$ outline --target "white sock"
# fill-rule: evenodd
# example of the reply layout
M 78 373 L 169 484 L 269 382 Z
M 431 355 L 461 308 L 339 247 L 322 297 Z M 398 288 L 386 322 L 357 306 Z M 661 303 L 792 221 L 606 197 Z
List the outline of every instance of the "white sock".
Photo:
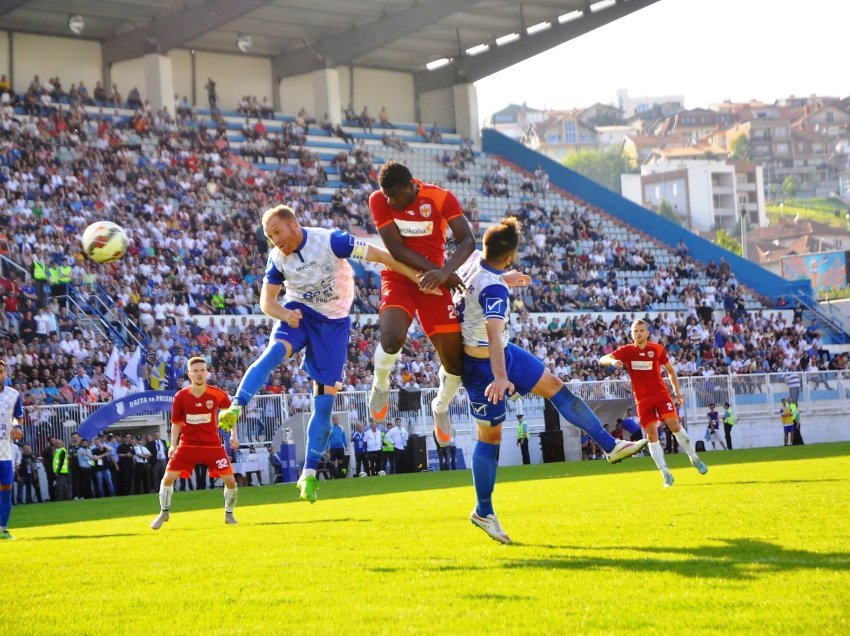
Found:
M 168 512 L 170 508 L 170 503 L 174 489 L 174 485 L 166 486 L 161 484 L 161 487 L 159 493 L 159 499 L 160 503 L 161 511 Z
M 436 411 L 443 412 L 447 411 L 451 401 L 457 393 L 460 387 L 462 381 L 461 376 L 449 374 L 442 365 L 438 371 L 439 386 L 434 407 Z
M 691 459 L 697 459 L 698 457 L 689 437 L 684 428 L 682 428 L 678 431 L 673 433 L 679 444 Z
M 374 380 L 376 387 L 382 390 L 388 390 L 390 387 L 389 379 L 391 371 L 397 360 L 400 354 L 400 351 L 393 354 L 386 353 L 379 343 L 375 350 L 374 361 Z
M 669 472 L 662 447 L 660 441 L 655 442 L 649 442 L 648 446 L 650 454 L 657 466 L 659 470 L 665 473 Z
M 225 513 L 232 513 L 236 503 L 237 499 L 237 488 L 235 487 L 231 489 L 224 487 Z
M 304 468 L 302 472 L 302 477 L 306 477 L 311 476 L 315 477 L 317 473 L 316 469 Z

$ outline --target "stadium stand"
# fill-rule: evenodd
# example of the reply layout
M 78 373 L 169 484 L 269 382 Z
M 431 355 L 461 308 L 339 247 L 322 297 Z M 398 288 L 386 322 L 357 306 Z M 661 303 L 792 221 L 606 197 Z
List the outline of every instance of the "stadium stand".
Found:
M 207 355 L 216 373 L 216 383 L 232 393 L 244 369 L 266 344 L 267 325 L 246 319 L 256 312 L 267 247 L 258 225 L 259 213 L 273 201 L 288 201 L 307 226 L 339 227 L 365 236 L 375 234 L 366 202 L 381 163 L 391 158 L 405 162 L 417 177 L 453 188 L 479 233 L 502 215 L 516 214 L 529 230 L 521 262 L 535 282 L 514 299 L 516 337 L 560 376 L 573 382 L 623 383 L 623 374 L 606 375 L 595 360 L 624 341 L 629 314 L 651 312 L 654 336 L 663 339 L 683 377 L 845 368 L 846 359 L 828 355 L 818 330 L 804 323 L 802 309 L 791 316 L 771 312 L 766 298 L 741 285 L 726 261 L 698 263 L 683 242 L 674 248 L 646 235 L 607 210 L 553 185 L 544 169 L 520 168 L 499 157 L 482 153 L 451 130 L 397 122 L 392 129 L 350 121 L 332 131 L 299 117 L 261 111 L 262 120 L 236 111 L 210 112 L 178 101 L 173 110 L 132 109 L 59 93 L 56 79 L 36 90 L 35 81 L 22 101 L 9 100 L 0 111 L 0 215 L 4 265 L 0 333 L 15 384 L 24 392 L 33 423 L 48 405 L 88 405 L 136 387 L 117 387 L 104 376 L 104 367 L 116 342 L 126 362 L 138 346 L 146 351 L 141 375 L 148 386 L 163 386 L 189 355 Z M 124 226 L 133 241 L 125 259 L 100 267 L 84 259 L 77 240 L 86 224 L 105 216 Z M 393 379 L 395 387 L 434 387 L 437 359 L 426 338 L 416 333 Z M 346 389 L 365 391 L 371 382 L 370 365 L 376 340 L 374 319 L 364 317 L 353 329 Z M 287 410 L 306 408 L 309 387 L 297 356 L 271 379 L 268 392 L 289 394 Z M 353 310 L 366 315 L 376 313 L 380 295 L 377 272 L 357 266 L 358 293 Z M 585 313 L 554 319 L 534 315 L 577 311 L 616 312 L 597 319 Z M 32 281 L 35 263 L 46 263 L 49 281 Z M 193 316 L 228 315 L 203 327 Z M 72 266 L 70 282 L 58 279 L 59 265 Z M 79 373 L 88 378 L 86 391 L 72 388 Z

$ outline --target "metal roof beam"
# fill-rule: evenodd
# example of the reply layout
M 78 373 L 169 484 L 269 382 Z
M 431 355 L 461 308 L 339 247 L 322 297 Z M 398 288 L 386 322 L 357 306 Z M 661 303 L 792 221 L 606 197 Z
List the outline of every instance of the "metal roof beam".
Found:
M 324 37 L 311 44 L 289 52 L 285 52 L 273 59 L 273 71 L 276 77 L 281 78 L 297 75 L 328 67 L 344 65 L 385 45 L 403 38 L 481 1 L 482 0 L 430 0 L 421 2 L 404 9 L 399 10 L 360 26 L 356 26 L 341 32 Z
M 29 0 L 0 0 L 0 15 L 3 15 L 12 11 L 16 9 L 29 2 Z
M 554 18 L 551 28 L 532 35 L 523 32 L 518 40 L 501 46 L 490 43 L 490 50 L 472 57 L 464 55 L 452 64 L 433 71 L 420 71 L 414 75 L 416 94 L 426 91 L 449 87 L 455 84 L 473 82 L 496 73 L 524 60 L 614 21 L 657 2 L 659 0 L 618 0 L 617 4 L 595 13 L 586 8 L 582 17 L 560 24 Z
M 226 24 L 268 3 L 270 0 L 207 0 L 188 7 L 178 12 L 160 17 L 145 25 L 126 32 L 116 34 L 106 40 L 103 45 L 103 61 L 107 64 L 123 60 L 136 58 L 148 53 L 158 52 L 165 53 Z

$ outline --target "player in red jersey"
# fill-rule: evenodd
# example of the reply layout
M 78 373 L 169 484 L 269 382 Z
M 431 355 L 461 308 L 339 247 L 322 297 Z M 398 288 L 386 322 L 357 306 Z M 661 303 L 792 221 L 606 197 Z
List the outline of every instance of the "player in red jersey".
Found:
M 631 325 L 631 336 L 634 344 L 625 345 L 600 358 L 600 364 L 625 368 L 631 380 L 637 408 L 638 419 L 648 438 L 650 454 L 664 477 L 664 488 L 672 486 L 674 479 L 667 466 L 659 439 L 658 428 L 660 420 L 664 421 L 676 437 L 680 446 L 688 455 L 692 465 L 703 475 L 708 469 L 698 456 L 685 430 L 680 425 L 676 407 L 684 403 L 680 390 L 678 377 L 663 346 L 649 341 L 649 332 L 647 322 L 637 318 Z M 671 396 L 662 378 L 661 366 L 666 370 L 675 394 Z
M 448 190 L 416 180 L 405 165 L 390 160 L 382 167 L 379 177 L 380 190 L 370 195 L 369 206 L 377 228 L 387 249 L 396 260 L 423 272 L 419 286 L 397 273 L 387 269 L 381 273 L 382 295 L 379 313 L 380 342 L 375 351 L 375 369 L 369 404 L 372 415 L 378 422 L 385 418 L 388 410 L 389 376 L 404 343 L 414 314 L 440 357 L 439 390 L 431 405 L 435 420 L 435 433 L 439 444 L 446 445 L 452 440 L 452 429 L 448 414 L 448 406 L 461 385 L 462 358 L 462 343 L 461 330 L 449 288 L 458 287 L 461 283 L 455 272 L 474 251 L 475 243 L 471 228 L 456 197 Z M 452 257 L 445 261 L 445 244 L 447 228 L 451 229 L 458 246 Z M 442 295 L 426 295 L 423 291 L 442 290 Z
M 210 478 L 221 476 L 224 482 L 225 524 L 237 524 L 233 511 L 237 497 L 237 488 L 232 467 L 218 434 L 218 411 L 230 406 L 231 402 L 226 393 L 220 389 L 207 385 L 208 371 L 205 360 L 200 357 L 191 357 L 187 363 L 190 386 L 177 392 L 172 407 L 171 445 L 168 453 L 169 459 L 160 489 L 159 496 L 161 512 L 149 526 L 156 531 L 169 519 L 170 501 L 174 490 L 173 485 L 178 477 L 188 478 L 197 463 L 208 465 Z M 235 427 L 230 433 L 230 447 L 234 450 L 239 447 Z

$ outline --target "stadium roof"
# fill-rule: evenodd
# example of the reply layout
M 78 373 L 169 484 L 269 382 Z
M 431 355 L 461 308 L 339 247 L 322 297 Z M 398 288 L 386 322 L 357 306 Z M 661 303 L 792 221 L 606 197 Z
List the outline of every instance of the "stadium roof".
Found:
M 104 64 L 135 58 L 147 53 L 182 48 L 238 54 L 236 40 L 241 35 L 251 35 L 249 54 L 272 57 L 275 76 L 283 78 L 327 67 L 350 65 L 415 73 L 417 90 L 427 90 L 477 80 L 654 3 L 659 0 L 531 0 L 519 3 L 494 0 L 0 0 L 0 21 L 6 30 L 72 37 L 68 16 L 79 13 L 85 21 L 81 37 L 102 41 Z M 425 64 L 444 59 L 446 65 L 428 72 Z

